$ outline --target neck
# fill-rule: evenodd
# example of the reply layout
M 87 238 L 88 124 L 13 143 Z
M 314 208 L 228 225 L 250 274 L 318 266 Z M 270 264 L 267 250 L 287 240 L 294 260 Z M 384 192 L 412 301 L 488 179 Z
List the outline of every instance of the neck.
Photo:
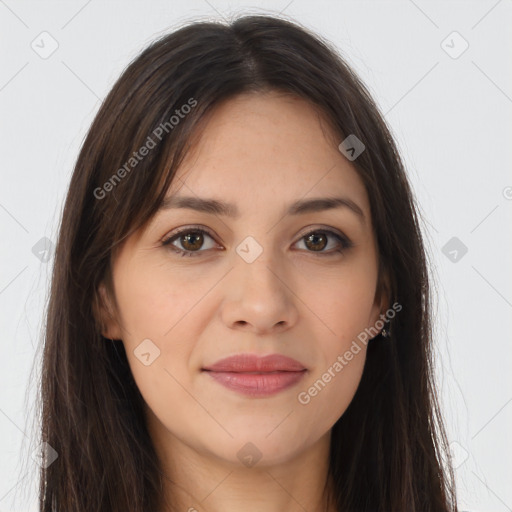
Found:
M 180 442 L 170 434 L 164 445 L 157 446 L 157 452 L 164 456 L 162 466 L 164 470 L 164 493 L 160 510 L 164 512 L 172 512 L 179 510 L 190 512 L 227 512 L 243 510 L 247 512 L 305 512 L 336 512 L 334 505 L 327 503 L 327 497 L 324 491 L 326 481 L 331 486 L 328 463 L 329 458 L 330 432 L 307 449 L 279 464 L 265 465 L 263 458 L 251 468 L 232 461 L 217 458 L 209 454 L 201 454 Z

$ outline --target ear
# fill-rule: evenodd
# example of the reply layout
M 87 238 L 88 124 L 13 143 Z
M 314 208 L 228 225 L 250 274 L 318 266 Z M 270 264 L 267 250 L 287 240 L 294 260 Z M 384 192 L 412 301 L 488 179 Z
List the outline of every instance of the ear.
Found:
M 391 307 L 391 287 L 388 272 L 381 266 L 379 270 L 379 277 L 375 297 L 374 305 L 372 309 L 371 325 L 375 327 L 376 322 L 381 319 L 381 315 L 385 315 L 386 311 Z
M 118 339 L 122 339 L 122 330 L 116 318 L 115 308 L 113 307 L 111 299 L 104 283 L 102 282 L 98 288 L 93 305 L 94 315 L 102 335 L 104 337 L 111 340 Z

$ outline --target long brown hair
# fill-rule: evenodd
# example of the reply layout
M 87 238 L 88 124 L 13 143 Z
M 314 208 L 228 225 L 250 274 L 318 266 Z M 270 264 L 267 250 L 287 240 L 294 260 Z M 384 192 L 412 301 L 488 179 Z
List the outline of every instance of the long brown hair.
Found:
M 164 482 L 156 453 L 145 425 L 143 400 L 130 371 L 122 342 L 103 339 L 98 315 L 100 282 L 112 293 L 111 262 L 124 239 L 151 219 L 164 197 L 198 127 L 215 105 L 238 94 L 273 90 L 299 96 L 313 103 L 329 122 L 340 143 L 351 133 L 364 143 L 366 149 L 353 163 L 367 189 L 378 247 L 381 269 L 388 274 L 392 299 L 404 307 L 393 320 L 389 339 L 379 336 L 369 343 L 363 377 L 351 404 L 332 429 L 330 461 L 334 500 L 339 511 L 447 512 L 457 510 L 452 468 L 433 378 L 431 304 L 426 248 L 421 235 L 418 209 L 393 138 L 366 87 L 330 44 L 294 22 L 270 16 L 243 16 L 227 24 L 195 21 L 153 42 L 127 67 L 104 101 L 81 148 L 68 191 L 56 249 L 44 341 L 41 386 L 41 439 L 58 452 L 58 459 L 40 472 L 40 510 L 46 512 L 154 512 L 160 502 Z M 140 153 L 142 146 L 152 146 L 143 158 Z

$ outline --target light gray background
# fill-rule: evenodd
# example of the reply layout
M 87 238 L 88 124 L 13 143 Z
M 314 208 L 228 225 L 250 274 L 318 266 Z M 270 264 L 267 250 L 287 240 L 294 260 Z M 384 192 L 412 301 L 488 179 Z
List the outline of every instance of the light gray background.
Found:
M 343 1 L 271 0 L 257 4 L 216 0 L 162 2 L 81 0 L 61 2 L 0 0 L 0 32 L 2 39 L 0 74 L 1 157 L 0 218 L 2 245 L 0 268 L 1 357 L 0 362 L 0 511 L 35 511 L 36 463 L 30 455 L 36 447 L 33 431 L 33 401 L 37 385 L 42 318 L 52 261 L 42 262 L 31 250 L 43 236 L 55 242 L 61 208 L 79 147 L 100 103 L 126 65 L 151 40 L 193 17 L 219 18 L 241 12 L 282 12 L 332 41 L 368 85 L 396 137 L 425 218 L 425 234 L 432 256 L 432 273 L 437 282 L 436 334 L 438 382 L 450 440 L 455 458 L 460 509 L 490 512 L 512 511 L 512 442 L 509 434 L 512 426 L 511 346 L 512 316 L 511 256 L 512 236 L 512 143 L 511 0 L 431 2 L 425 0 L 377 1 Z M 47 59 L 39 55 L 50 50 L 53 38 L 59 46 Z M 456 249 L 444 246 L 455 236 Z M 461 242 L 468 248 L 466 255 L 459 250 Z M 465 41 L 470 45 L 460 56 Z

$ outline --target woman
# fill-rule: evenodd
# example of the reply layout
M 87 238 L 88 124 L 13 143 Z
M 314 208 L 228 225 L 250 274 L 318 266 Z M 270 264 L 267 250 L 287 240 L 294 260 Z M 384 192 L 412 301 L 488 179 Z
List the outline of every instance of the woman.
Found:
M 195 22 L 156 41 L 130 64 L 106 98 L 84 142 L 70 183 L 57 247 L 45 341 L 42 389 L 42 438 L 59 456 L 41 472 L 41 511 L 81 511 L 265 510 L 442 512 L 457 511 L 451 465 L 433 381 L 430 296 L 426 259 L 414 199 L 393 139 L 363 83 L 326 42 L 294 23 L 266 16 L 246 16 L 228 25 Z

